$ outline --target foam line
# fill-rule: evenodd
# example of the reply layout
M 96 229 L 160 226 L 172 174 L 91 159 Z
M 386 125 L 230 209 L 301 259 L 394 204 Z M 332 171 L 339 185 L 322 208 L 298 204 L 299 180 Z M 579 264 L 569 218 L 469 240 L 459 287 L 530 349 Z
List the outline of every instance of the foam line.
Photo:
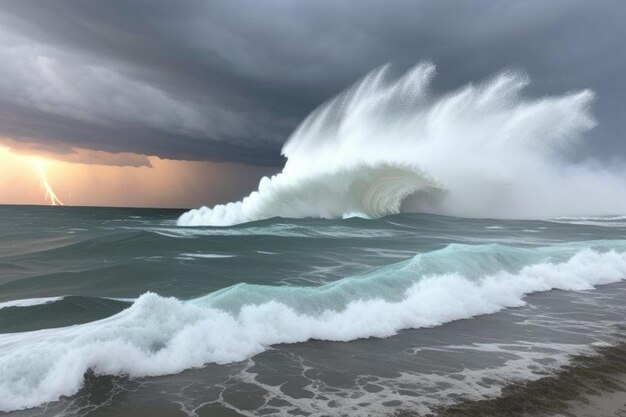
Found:
M 151 293 L 143 294 L 127 309 L 106 319 L 69 327 L 0 335 L 0 412 L 32 407 L 77 392 L 81 386 L 85 372 L 91 368 L 96 374 L 129 375 L 135 377 L 169 374 L 210 363 L 222 364 L 246 359 L 267 349 L 273 344 L 302 342 L 312 339 L 342 341 L 371 337 L 388 337 L 403 329 L 437 326 L 450 321 L 498 311 L 504 308 L 524 305 L 525 294 L 557 288 L 574 291 L 591 289 L 596 285 L 619 281 L 626 277 L 626 241 L 577 243 L 573 245 L 534 249 L 523 249 L 497 245 L 452 245 L 442 250 L 417 255 L 411 260 L 387 266 L 363 275 L 350 277 L 319 287 L 269 286 L 237 285 L 188 302 Z
M 27 307 L 41 305 L 59 301 L 65 297 L 45 297 L 43 298 L 35 298 L 15 300 L 8 301 L 4 302 L 0 302 L 0 309 L 11 307 Z

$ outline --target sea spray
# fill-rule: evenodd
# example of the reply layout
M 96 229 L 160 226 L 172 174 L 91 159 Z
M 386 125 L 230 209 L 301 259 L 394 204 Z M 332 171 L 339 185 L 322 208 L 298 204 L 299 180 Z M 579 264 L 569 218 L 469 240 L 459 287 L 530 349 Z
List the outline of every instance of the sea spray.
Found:
M 243 360 L 265 350 L 273 344 L 303 342 L 310 339 L 344 341 L 370 337 L 388 337 L 403 329 L 435 326 L 454 320 L 498 311 L 504 308 L 523 305 L 525 294 L 555 288 L 578 291 L 626 278 L 626 241 L 588 241 L 542 248 L 525 249 L 499 245 L 451 245 L 442 250 L 416 255 L 413 259 L 381 268 L 364 275 L 353 276 L 319 287 L 271 286 L 236 286 L 186 302 L 149 293 L 142 295 L 126 310 L 102 320 L 66 327 L 0 335 L 0 412 L 36 406 L 64 395 L 72 395 L 80 389 L 86 371 L 91 370 L 97 375 L 129 375 L 134 377 L 170 374 L 209 363 L 225 363 Z
M 400 212 L 428 212 L 469 217 L 525 218 L 564 215 L 603 214 L 626 211 L 626 187 L 623 180 L 626 169 L 604 170 L 585 164 L 568 162 L 569 148 L 596 124 L 589 111 L 594 94 L 588 90 L 532 99 L 521 96 L 522 91 L 530 81 L 524 73 L 507 71 L 479 84 L 470 84 L 446 94 L 434 94 L 429 87 L 435 72 L 434 64 L 425 61 L 396 78 L 391 77 L 388 65 L 374 72 L 309 115 L 289 138 L 281 151 L 288 159 L 281 173 L 261 180 L 258 189 L 241 201 L 188 211 L 179 218 L 178 224 L 184 226 L 210 225 L 223 226 L 274 217 L 302 218 L 307 217 L 336 218 L 349 217 L 354 214 L 373 218 Z

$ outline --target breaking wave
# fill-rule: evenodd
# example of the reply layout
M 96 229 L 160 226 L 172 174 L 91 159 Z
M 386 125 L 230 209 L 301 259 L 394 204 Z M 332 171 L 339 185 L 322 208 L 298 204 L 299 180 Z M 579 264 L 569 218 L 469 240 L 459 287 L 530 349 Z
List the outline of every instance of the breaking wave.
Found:
M 588 110 L 594 95 L 589 89 L 554 97 L 524 98 L 521 93 L 530 81 L 523 73 L 507 71 L 479 84 L 471 84 L 447 94 L 434 94 L 429 87 L 435 72 L 434 64 L 426 62 L 416 66 L 398 78 L 391 78 L 388 66 L 372 72 L 361 81 L 308 116 L 289 138 L 281 152 L 288 158 L 283 171 L 276 175 L 262 179 L 257 190 L 241 201 L 187 212 L 179 218 L 178 224 L 184 226 L 210 225 L 223 226 L 279 216 L 291 218 L 315 217 L 340 218 L 349 216 L 378 217 L 402 211 L 418 211 L 457 216 L 518 218 L 617 213 L 626 211 L 625 169 L 619 168 L 613 171 L 590 164 L 567 162 L 567 149 L 596 124 Z
M 417 255 L 412 259 L 375 270 L 367 274 L 349 277 L 319 287 L 270 286 L 239 284 L 187 302 L 150 293 L 142 295 L 126 310 L 103 320 L 67 327 L 0 335 L 0 412 L 36 406 L 78 392 L 87 370 L 99 375 L 128 375 L 135 377 L 170 374 L 209 363 L 220 364 L 243 360 L 267 349 L 274 344 L 303 342 L 310 339 L 345 341 L 370 337 L 388 337 L 403 329 L 435 326 L 454 320 L 495 312 L 504 308 L 524 305 L 525 294 L 556 288 L 577 291 L 621 280 L 626 277 L 626 241 L 592 241 L 534 249 L 527 249 L 498 245 L 451 245 L 443 249 Z

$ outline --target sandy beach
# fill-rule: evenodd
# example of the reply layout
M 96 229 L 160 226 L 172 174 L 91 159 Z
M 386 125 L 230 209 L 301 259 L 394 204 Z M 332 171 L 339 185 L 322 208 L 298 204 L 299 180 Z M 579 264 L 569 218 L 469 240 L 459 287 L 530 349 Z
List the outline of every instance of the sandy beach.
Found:
M 623 335 L 619 335 L 615 345 L 598 347 L 595 354 L 576 356 L 571 363 L 552 375 L 530 382 L 514 383 L 504 388 L 500 397 L 478 401 L 465 401 L 449 407 L 443 407 L 426 417 L 473 417 L 502 416 L 521 417 L 540 416 L 563 417 L 626 417 L 626 346 Z M 398 411 L 393 417 L 421 416 L 407 411 Z
M 593 417 L 598 417 L 611 416 L 622 417 L 626 416 L 626 374 L 613 375 L 616 386 L 598 393 L 593 393 L 585 394 L 581 400 L 573 401 L 567 411 L 558 416 Z

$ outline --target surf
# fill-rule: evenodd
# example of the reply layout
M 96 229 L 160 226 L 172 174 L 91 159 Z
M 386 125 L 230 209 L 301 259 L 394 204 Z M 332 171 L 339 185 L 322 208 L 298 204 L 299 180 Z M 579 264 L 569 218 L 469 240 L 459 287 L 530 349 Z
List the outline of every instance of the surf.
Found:
M 292 134 L 281 151 L 287 160 L 281 173 L 261 179 L 258 189 L 240 201 L 192 210 L 177 219 L 180 226 L 225 226 L 279 216 L 289 218 L 339 218 L 355 216 L 374 218 L 401 212 L 424 212 L 465 217 L 531 218 L 570 215 L 606 214 L 626 211 L 626 187 L 623 180 L 626 170 L 601 168 L 591 162 L 571 162 L 572 150 L 596 123 L 589 110 L 595 95 L 588 89 L 556 96 L 530 98 L 522 94 L 531 81 L 523 72 L 505 71 L 481 83 L 471 84 L 447 93 L 435 93 L 432 87 L 435 71 L 434 63 L 424 62 L 395 78 L 387 65 L 375 71 L 310 114 Z
M 622 280 L 626 275 L 626 241 L 588 241 L 530 249 L 493 244 L 485 245 L 453 244 L 439 250 L 417 254 L 411 259 L 316 287 L 239 284 L 187 301 L 146 292 L 121 312 L 105 319 L 79 325 L 0 335 L 0 411 L 23 409 L 74 394 L 81 388 L 87 370 L 99 375 L 126 375 L 140 377 L 170 374 L 211 363 L 223 364 L 243 360 L 266 350 L 275 344 L 304 342 L 311 339 L 334 341 L 346 341 L 371 337 L 386 338 L 403 329 L 438 326 L 451 321 L 496 312 L 505 308 L 523 306 L 526 294 L 553 289 L 579 291 Z

